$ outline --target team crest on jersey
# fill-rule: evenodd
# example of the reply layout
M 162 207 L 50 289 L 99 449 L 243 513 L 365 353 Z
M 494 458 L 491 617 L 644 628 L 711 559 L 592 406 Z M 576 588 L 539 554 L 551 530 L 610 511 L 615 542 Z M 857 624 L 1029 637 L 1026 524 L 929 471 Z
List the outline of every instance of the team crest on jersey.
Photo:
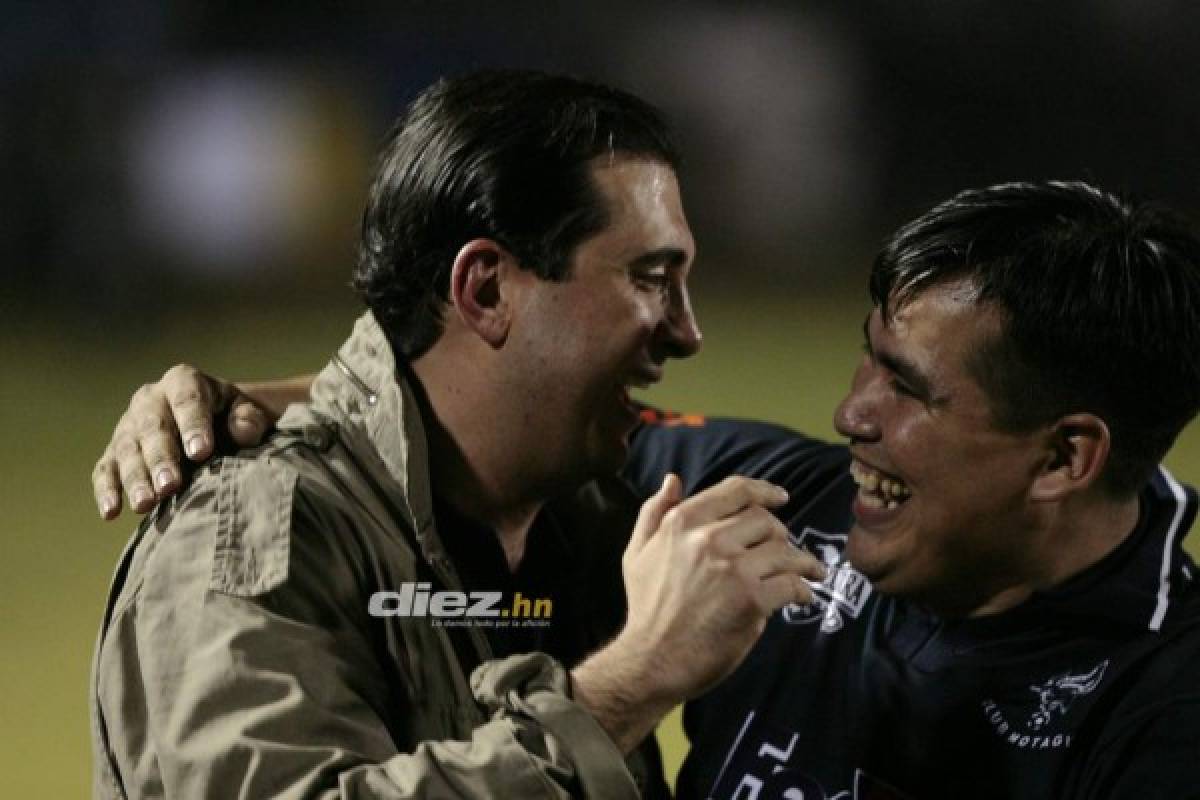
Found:
M 1110 661 L 1106 659 L 1088 670 L 1063 672 L 1044 681 L 1030 685 L 1028 689 L 1035 697 L 1038 705 L 1020 721 L 1012 721 L 996 701 L 987 699 L 983 704 L 983 710 L 994 730 L 1010 744 L 1021 749 L 1034 748 L 1039 749 L 1069 747 L 1071 740 L 1070 732 L 1054 732 L 1052 723 L 1057 719 L 1064 717 L 1078 699 L 1095 691 L 1100 685 Z
M 1105 660 L 1089 671 L 1080 674 L 1066 673 L 1053 677 L 1046 682 L 1030 686 L 1030 690 L 1036 695 L 1039 701 L 1039 708 L 1029 718 L 1027 726 L 1030 730 L 1039 731 L 1045 728 L 1052 720 L 1055 714 L 1064 715 L 1076 699 L 1093 691 L 1100 685 L 1109 662 Z
M 782 609 L 783 619 L 790 624 L 811 624 L 819 622 L 823 633 L 835 633 L 844 627 L 846 617 L 858 618 L 873 589 L 865 577 L 841 558 L 848 534 L 829 534 L 807 526 L 800 534 L 788 532 L 789 539 L 795 547 L 807 550 L 821 560 L 827 568 L 826 578 L 821 583 L 810 583 L 814 597 L 811 603 L 803 604 L 789 604 Z

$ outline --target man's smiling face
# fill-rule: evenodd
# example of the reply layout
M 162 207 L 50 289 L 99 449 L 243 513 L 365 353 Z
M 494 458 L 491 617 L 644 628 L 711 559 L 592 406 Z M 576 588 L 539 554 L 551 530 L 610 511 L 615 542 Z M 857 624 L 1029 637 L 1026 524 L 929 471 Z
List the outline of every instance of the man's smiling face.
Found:
M 527 271 L 516 276 L 523 286 L 520 314 L 512 330 L 513 368 L 529 396 L 524 401 L 539 413 L 538 447 L 550 456 L 556 474 L 574 479 L 616 472 L 623 464 L 628 452 L 628 436 L 637 421 L 639 409 L 630 399 L 629 390 L 648 386 L 662 378 L 666 359 L 688 357 L 699 349 L 701 335 L 692 311 L 687 281 L 696 248 L 682 208 L 676 176 L 670 166 L 644 159 L 620 156 L 595 160 L 592 172 L 593 183 L 608 212 L 609 225 L 577 246 L 572 256 L 569 275 L 564 281 L 546 281 Z
M 1046 459 L 1037 434 L 1011 434 L 995 428 L 989 399 L 970 371 L 969 358 L 1003 331 L 1003 318 L 993 306 L 976 303 L 972 284 L 958 281 L 932 286 L 892 310 L 887 321 L 876 307 L 865 322 L 865 352 L 848 394 L 835 412 L 835 427 L 851 441 L 854 477 L 861 487 L 852 507 L 856 521 L 847 542 L 847 558 L 881 591 L 914 599 L 945 615 L 958 616 L 985 612 L 1000 596 L 1025 583 L 1035 570 L 1040 543 L 1031 536 L 1029 487 Z

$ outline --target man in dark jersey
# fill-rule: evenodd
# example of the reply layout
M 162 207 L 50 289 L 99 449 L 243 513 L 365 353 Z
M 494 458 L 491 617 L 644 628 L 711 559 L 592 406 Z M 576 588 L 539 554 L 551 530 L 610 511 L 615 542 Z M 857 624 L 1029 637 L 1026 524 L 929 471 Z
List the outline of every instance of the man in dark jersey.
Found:
M 784 608 L 734 675 L 684 711 L 692 749 L 677 783 L 679 798 L 757 798 L 1200 798 L 1200 599 L 1193 563 L 1180 546 L 1196 515 L 1197 495 L 1156 464 L 1200 405 L 1200 246 L 1171 217 L 1080 184 L 1005 185 L 961 194 L 898 231 L 877 259 L 870 283 L 875 306 L 865 325 L 865 355 L 834 420 L 850 447 L 834 447 L 766 424 L 653 416 L 636 435 L 626 476 L 645 492 L 666 472 L 678 472 L 692 493 L 733 472 L 767 479 L 788 488 L 793 501 L 780 512 L 795 544 L 823 558 L 830 571 L 811 604 Z
M 830 568 L 812 603 L 781 610 L 742 666 L 715 690 L 688 704 L 684 722 L 693 747 L 676 785 L 681 798 L 1095 798 L 1200 796 L 1200 597 L 1181 544 L 1196 515 L 1196 496 L 1157 464 L 1200 405 L 1200 243 L 1170 214 L 1075 183 L 1011 184 L 962 193 L 899 230 L 877 260 L 870 283 L 875 307 L 865 323 L 865 354 L 835 421 L 850 447 L 829 445 L 769 424 L 645 413 L 624 476 L 646 494 L 670 471 L 681 474 L 688 494 L 736 473 L 786 486 L 792 499 L 780 512 L 795 545 L 817 554 Z

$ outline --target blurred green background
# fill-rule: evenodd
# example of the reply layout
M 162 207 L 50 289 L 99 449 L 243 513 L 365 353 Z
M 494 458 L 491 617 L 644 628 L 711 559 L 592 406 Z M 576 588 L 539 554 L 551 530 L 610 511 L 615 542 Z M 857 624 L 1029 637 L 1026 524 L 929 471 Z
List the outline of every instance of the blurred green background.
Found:
M 81 797 L 89 791 L 91 762 L 87 716 L 87 677 L 94 638 L 113 564 L 134 523 L 128 512 L 113 524 L 99 522 L 88 487 L 89 471 L 133 389 L 184 356 L 220 375 L 267 378 L 319 368 L 346 334 L 358 310 L 348 291 L 333 289 L 319 302 L 246 308 L 213 298 L 208 309 L 197 307 L 159 319 L 153 336 L 133 337 L 116 324 L 102 342 L 71 328 L 71 322 L 43 313 L 8 318 L 0 352 L 5 369 L 2 465 L 6 555 L 0 562 L 4 614 L 0 634 L 0 708 L 7 730 L 2 762 L 6 796 Z M 802 294 L 794 284 L 766 294 L 742 291 L 731 301 L 728 289 L 703 278 L 704 263 L 699 264 L 697 306 L 707 339 L 700 357 L 670 366 L 666 382 L 647 398 L 669 408 L 772 419 L 818 435 L 831 436 L 830 413 L 846 386 L 860 350 L 859 324 L 867 308 L 865 292 L 830 293 L 817 286 Z M 1200 426 L 1192 424 L 1167 461 L 1179 478 L 1200 481 Z M 676 717 L 664 724 L 661 734 L 670 769 L 675 770 L 685 749 Z

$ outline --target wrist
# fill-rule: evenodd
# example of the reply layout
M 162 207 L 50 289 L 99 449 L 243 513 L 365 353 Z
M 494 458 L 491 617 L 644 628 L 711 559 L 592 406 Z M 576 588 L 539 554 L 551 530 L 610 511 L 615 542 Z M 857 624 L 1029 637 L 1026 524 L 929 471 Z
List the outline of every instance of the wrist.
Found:
M 623 754 L 628 754 L 653 730 L 665 715 L 683 699 L 682 695 L 672 690 L 663 677 L 667 674 L 656 662 L 653 648 L 634 634 L 623 632 L 619 637 L 571 671 L 572 692 L 576 703 L 587 710 L 606 731 Z

